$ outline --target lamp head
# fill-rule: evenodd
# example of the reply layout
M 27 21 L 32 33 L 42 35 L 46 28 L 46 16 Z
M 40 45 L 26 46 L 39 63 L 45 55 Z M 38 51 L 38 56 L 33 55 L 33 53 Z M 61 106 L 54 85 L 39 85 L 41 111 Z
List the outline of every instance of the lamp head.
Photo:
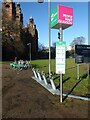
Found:
M 45 1 L 43 0 L 38 0 L 38 3 L 43 3 Z

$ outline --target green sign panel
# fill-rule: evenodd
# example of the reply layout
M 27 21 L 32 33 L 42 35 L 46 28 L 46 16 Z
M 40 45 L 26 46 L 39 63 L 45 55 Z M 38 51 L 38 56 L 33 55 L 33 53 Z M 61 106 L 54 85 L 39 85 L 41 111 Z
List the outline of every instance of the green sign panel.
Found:
M 56 8 L 52 11 L 51 16 L 51 28 L 57 24 L 58 22 L 58 6 L 56 6 Z

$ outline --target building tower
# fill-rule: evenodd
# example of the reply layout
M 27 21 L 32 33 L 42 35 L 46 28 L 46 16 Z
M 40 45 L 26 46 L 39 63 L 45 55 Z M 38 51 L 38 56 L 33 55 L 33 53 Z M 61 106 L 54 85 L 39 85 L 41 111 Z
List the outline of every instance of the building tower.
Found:
M 29 32 L 31 36 L 31 49 L 32 57 L 33 59 L 37 58 L 38 48 L 38 33 L 36 27 L 35 23 L 34 25 L 34 20 L 31 16 L 29 19 L 29 23 L 27 27 Z
M 16 20 L 19 24 L 21 22 L 22 25 L 23 23 L 23 14 L 21 12 L 20 3 L 17 3 L 16 6 Z
M 4 0 L 3 3 L 3 8 L 7 14 L 8 16 L 8 18 L 13 19 L 15 19 L 15 3 L 12 2 L 12 0 Z
M 27 55 L 29 52 L 30 51 L 27 46 L 27 43 L 31 43 L 31 57 L 32 59 L 37 58 L 38 48 L 38 32 L 36 28 L 36 25 L 34 23 L 34 19 L 31 17 L 30 17 L 28 25 L 25 27 L 27 28 L 23 27 L 23 15 L 21 11 L 20 3 L 14 4 L 16 3 L 12 1 L 14 0 L 3 0 L 2 7 L 6 14 L 3 14 L 3 21 L 6 20 L 6 21 L 11 20 L 12 20 L 16 23 L 19 23 L 16 25 L 20 26 L 17 28 L 21 28 L 14 34 L 13 34 L 15 39 L 18 44 L 18 42 L 22 42 L 23 46 L 24 44 L 25 51 L 28 53 L 26 54 L 25 55 L 27 59 Z
M 35 33 L 35 29 L 34 20 L 31 16 L 29 19 L 29 23 L 27 27 L 28 27 L 29 33 L 31 33 L 32 37 L 34 37 Z

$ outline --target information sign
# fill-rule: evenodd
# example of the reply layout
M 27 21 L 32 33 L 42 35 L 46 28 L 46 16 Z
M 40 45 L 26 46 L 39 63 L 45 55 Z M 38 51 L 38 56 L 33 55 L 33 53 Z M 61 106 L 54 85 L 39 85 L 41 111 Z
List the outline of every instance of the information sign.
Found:
M 75 45 L 75 61 L 77 64 L 80 63 L 89 63 L 90 61 L 90 45 Z
M 61 27 L 63 28 L 61 29 L 65 29 L 73 25 L 73 8 L 65 6 L 59 5 L 57 5 L 53 11 L 51 13 L 51 28 L 58 29 Z
M 65 66 L 66 52 L 66 42 L 64 41 L 59 41 L 57 42 L 56 43 L 56 73 L 58 74 L 63 73 L 61 74 L 65 74 Z

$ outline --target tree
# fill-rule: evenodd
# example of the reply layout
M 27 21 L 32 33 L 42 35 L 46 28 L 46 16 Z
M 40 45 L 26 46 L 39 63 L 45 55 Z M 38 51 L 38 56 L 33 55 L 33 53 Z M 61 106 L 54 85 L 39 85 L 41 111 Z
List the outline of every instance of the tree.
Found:
M 20 33 L 22 29 L 21 26 L 21 24 L 19 24 L 12 19 L 8 18 L 8 16 L 4 9 L 3 8 L 2 15 L 2 56 L 3 60 L 14 60 L 14 57 L 17 56 L 20 58 L 22 55 L 23 57 L 24 51 L 24 46 L 21 40 L 20 39 Z
M 73 47 L 75 45 L 80 45 L 85 43 L 85 38 L 82 36 L 75 38 L 74 39 L 71 43 L 70 45 Z
M 51 58 L 55 59 L 53 58 L 55 58 L 56 46 L 56 42 L 54 42 L 51 48 Z
M 75 55 L 75 45 L 81 45 L 85 43 L 85 38 L 82 36 L 75 38 L 74 39 L 71 43 L 70 46 L 72 47 L 71 52 L 70 50 L 68 54 L 70 54 L 70 56 L 74 57 Z
M 39 43 L 38 50 L 39 51 L 44 51 L 46 48 L 43 44 Z
M 38 58 L 47 58 L 48 57 L 48 53 L 46 48 L 43 44 L 39 43 L 38 50 Z
M 0 31 L 1 33 L 2 25 L 2 8 L 0 6 Z

